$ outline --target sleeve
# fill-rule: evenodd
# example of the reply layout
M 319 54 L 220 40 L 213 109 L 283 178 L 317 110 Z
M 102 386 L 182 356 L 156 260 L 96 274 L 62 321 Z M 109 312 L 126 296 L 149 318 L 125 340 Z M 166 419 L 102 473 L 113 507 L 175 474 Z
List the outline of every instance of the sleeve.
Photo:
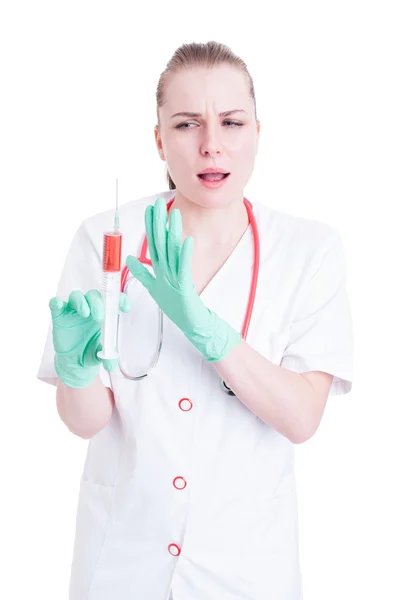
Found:
M 86 294 L 91 289 L 101 289 L 102 262 L 98 244 L 89 234 L 86 222 L 83 222 L 75 234 L 66 258 L 55 295 L 59 296 L 62 300 L 67 301 L 70 293 L 74 290 L 79 290 Z M 37 374 L 37 379 L 56 386 L 58 378 L 54 368 L 54 351 L 52 337 L 52 325 L 50 311 L 48 307 L 49 319 L 48 330 L 41 361 Z M 112 388 L 109 374 L 101 364 L 99 375 L 104 386 Z
M 333 229 L 331 235 L 327 237 L 327 242 L 317 257 L 308 279 L 302 287 L 297 303 L 297 307 L 288 337 L 288 342 L 280 365 L 298 373 L 313 371 L 326 372 L 334 376 L 329 396 L 346 394 L 352 390 L 353 368 L 353 335 L 351 314 L 346 287 L 346 264 L 344 250 L 339 233 Z

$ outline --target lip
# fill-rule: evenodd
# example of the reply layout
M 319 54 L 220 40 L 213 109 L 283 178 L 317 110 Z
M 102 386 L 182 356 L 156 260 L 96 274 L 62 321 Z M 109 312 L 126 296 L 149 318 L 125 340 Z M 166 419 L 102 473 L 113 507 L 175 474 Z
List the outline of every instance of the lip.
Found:
M 214 167 L 212 168 L 208 168 L 197 174 L 200 175 L 208 173 L 220 173 L 225 174 L 230 173 L 226 171 L 223 169 Z

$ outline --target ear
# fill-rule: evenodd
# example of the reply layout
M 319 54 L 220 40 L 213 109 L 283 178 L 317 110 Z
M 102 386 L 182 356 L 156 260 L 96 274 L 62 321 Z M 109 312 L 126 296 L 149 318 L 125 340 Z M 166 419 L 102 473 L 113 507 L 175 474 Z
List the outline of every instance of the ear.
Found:
M 159 126 L 157 124 L 154 129 L 155 139 L 156 144 L 158 151 L 161 160 L 165 161 L 165 157 L 164 155 L 162 142 L 160 134 Z
M 261 125 L 259 120 L 257 120 L 256 128 L 257 132 L 257 138 L 256 155 L 257 155 L 259 143 L 260 133 L 261 129 Z

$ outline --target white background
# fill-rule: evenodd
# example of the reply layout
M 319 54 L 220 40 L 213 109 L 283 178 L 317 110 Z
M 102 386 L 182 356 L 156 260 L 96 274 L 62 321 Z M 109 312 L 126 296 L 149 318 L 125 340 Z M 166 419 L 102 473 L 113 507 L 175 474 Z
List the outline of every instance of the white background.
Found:
M 326 222 L 340 231 L 346 251 L 349 293 L 354 321 L 355 376 L 352 394 L 330 399 L 319 430 L 309 442 L 296 447 L 300 521 L 300 544 L 305 600 L 397 599 L 396 567 L 398 562 L 397 421 L 397 225 L 397 20 L 392 2 L 340 0 L 332 2 L 199 2 L 195 5 L 171 0 L 158 6 L 151 2 L 36 2 L 5 2 L 0 11 L 1 101 L 1 196 L 3 209 L 1 245 L 3 283 L 1 289 L 2 382 L 1 387 L 1 564 L 0 597 L 9 600 L 34 597 L 66 600 L 67 594 L 79 480 L 88 442 L 72 435 L 57 416 L 54 388 L 35 379 L 49 322 L 48 299 L 54 295 L 63 261 L 76 228 L 84 218 L 114 206 L 116 176 L 121 204 L 166 189 L 165 164 L 158 158 L 153 133 L 156 118 L 155 91 L 159 77 L 176 48 L 184 42 L 215 40 L 226 44 L 245 60 L 254 80 L 262 132 L 256 166 L 245 195 L 277 209 Z

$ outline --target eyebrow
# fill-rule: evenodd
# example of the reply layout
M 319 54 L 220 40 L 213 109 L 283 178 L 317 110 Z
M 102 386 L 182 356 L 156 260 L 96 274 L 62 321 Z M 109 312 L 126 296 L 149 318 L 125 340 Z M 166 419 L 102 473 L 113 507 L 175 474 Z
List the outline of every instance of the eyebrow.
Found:
M 193 112 L 179 112 L 172 115 L 171 118 L 180 117 L 200 118 L 202 115 L 201 113 Z M 242 109 L 235 109 L 233 110 L 227 111 L 220 113 L 219 114 L 220 117 L 226 117 L 231 115 L 235 113 L 242 112 L 246 114 L 248 113 Z

